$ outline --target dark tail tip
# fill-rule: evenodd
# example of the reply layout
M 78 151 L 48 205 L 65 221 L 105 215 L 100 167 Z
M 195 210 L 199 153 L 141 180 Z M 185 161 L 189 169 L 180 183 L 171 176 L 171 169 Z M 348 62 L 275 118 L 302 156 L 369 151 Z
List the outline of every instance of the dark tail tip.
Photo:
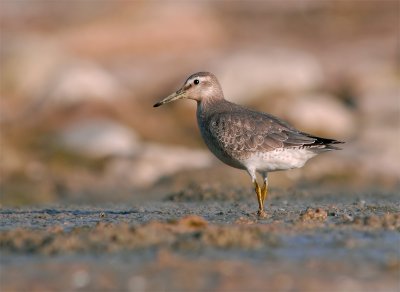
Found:
M 315 141 L 311 144 L 317 146 L 324 146 L 323 150 L 324 149 L 329 150 L 341 150 L 342 148 L 333 145 L 336 144 L 343 144 L 346 142 L 335 140 L 336 139 L 323 138 L 310 135 L 308 136 L 315 139 Z
M 344 144 L 345 142 L 332 139 L 328 139 L 320 138 L 322 140 L 321 143 L 322 144 L 326 146 L 325 149 L 334 150 L 342 150 L 342 148 L 335 146 L 332 145 L 337 144 Z

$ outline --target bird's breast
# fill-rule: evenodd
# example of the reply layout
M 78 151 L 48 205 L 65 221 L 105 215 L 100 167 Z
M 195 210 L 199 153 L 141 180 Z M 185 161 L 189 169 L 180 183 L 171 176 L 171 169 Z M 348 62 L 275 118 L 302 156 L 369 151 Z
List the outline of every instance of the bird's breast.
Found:
M 242 162 L 237 155 L 233 155 L 225 145 L 223 140 L 216 136 L 211 132 L 211 119 L 209 116 L 205 115 L 200 106 L 198 106 L 197 113 L 197 120 L 199 129 L 202 137 L 205 143 L 211 152 L 220 160 L 226 164 L 233 167 L 241 169 L 246 169 Z

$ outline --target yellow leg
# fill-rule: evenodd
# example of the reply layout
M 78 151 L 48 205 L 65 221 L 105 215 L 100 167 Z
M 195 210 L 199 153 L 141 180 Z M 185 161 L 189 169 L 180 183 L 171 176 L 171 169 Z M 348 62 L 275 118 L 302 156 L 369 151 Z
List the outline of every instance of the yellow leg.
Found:
M 268 192 L 268 184 L 265 180 L 263 186 L 261 189 L 262 198 L 263 204 L 265 200 L 266 200 Z
M 264 191 L 264 185 L 262 189 L 261 189 L 258 184 L 257 181 L 254 181 L 255 191 L 256 192 L 259 206 L 259 209 L 257 213 L 260 219 L 261 218 L 265 218 L 266 216 L 266 214 L 264 210 L 264 196 L 265 198 Z

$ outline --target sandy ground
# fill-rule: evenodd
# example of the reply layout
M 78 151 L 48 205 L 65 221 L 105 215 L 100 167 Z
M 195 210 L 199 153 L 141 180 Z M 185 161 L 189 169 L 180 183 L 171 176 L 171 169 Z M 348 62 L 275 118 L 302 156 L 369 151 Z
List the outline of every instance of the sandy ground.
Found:
M 340 190 L 315 190 L 305 189 L 294 192 L 275 191 L 268 201 L 268 218 L 259 221 L 255 215 L 256 201 L 250 190 L 229 190 L 209 189 L 205 190 L 198 186 L 189 186 L 186 190 L 137 203 L 121 205 L 70 205 L 12 209 L 2 208 L 0 212 L 1 282 L 2 291 L 92 291 L 96 290 L 109 291 L 304 291 L 359 291 L 363 290 L 386 291 L 400 291 L 400 202 L 398 192 L 372 190 L 359 192 Z

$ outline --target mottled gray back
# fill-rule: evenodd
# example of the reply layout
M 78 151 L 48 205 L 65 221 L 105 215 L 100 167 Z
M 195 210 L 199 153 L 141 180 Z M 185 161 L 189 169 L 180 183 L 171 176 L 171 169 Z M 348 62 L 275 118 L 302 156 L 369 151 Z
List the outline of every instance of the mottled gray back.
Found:
M 217 100 L 207 105 L 207 110 L 203 109 L 203 116 L 200 127 L 207 131 L 210 139 L 215 145 L 213 146 L 224 150 L 225 155 L 232 157 L 245 157 L 257 152 L 266 152 L 275 150 L 281 148 L 293 148 L 306 147 L 314 150 L 317 152 L 335 148 L 325 147 L 335 140 L 323 139 L 300 132 L 286 123 L 268 114 L 258 112 L 236 105 L 225 100 Z

